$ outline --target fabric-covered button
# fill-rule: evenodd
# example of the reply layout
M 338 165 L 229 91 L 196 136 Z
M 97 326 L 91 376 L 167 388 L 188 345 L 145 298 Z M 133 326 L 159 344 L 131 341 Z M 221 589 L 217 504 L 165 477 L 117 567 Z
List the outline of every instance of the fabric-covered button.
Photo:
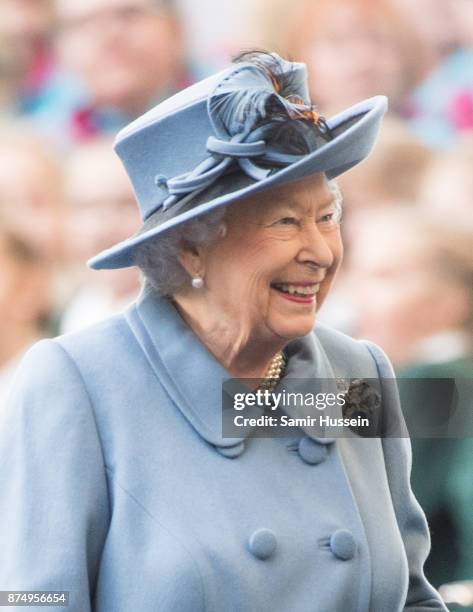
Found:
M 345 529 L 339 529 L 332 534 L 330 538 L 330 547 L 333 554 L 341 560 L 349 560 L 354 557 L 356 549 L 356 543 L 352 533 Z
M 335 438 L 327 437 L 314 437 L 313 439 L 320 444 L 327 445 L 333 444 L 335 442 Z
M 248 547 L 252 554 L 259 559 L 263 560 L 267 559 L 275 552 L 277 545 L 276 537 L 272 530 L 265 528 L 261 528 L 254 532 L 249 538 Z
M 310 438 L 306 437 L 302 437 L 300 441 L 298 447 L 299 454 L 302 459 L 307 463 L 313 465 L 318 464 L 326 460 L 327 455 L 327 450 L 326 445 L 321 445 L 316 442 Z
M 243 441 L 233 446 L 227 447 L 216 447 L 217 451 L 222 455 L 228 458 L 235 458 L 239 456 L 244 452 L 245 446 Z

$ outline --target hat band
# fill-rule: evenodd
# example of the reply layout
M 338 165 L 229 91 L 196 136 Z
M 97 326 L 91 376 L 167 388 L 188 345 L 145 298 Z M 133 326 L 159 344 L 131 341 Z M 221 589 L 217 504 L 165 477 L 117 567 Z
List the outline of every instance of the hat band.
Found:
M 228 141 L 219 139 L 213 136 L 209 137 L 206 144 L 207 150 L 211 155 L 196 166 L 193 170 L 169 179 L 162 175 L 157 175 L 155 179 L 156 184 L 166 187 L 169 193 L 169 197 L 159 204 L 150 214 L 162 207 L 165 211 L 176 203 L 183 196 L 207 188 L 218 180 L 227 170 L 232 163 L 236 162 L 244 173 L 258 182 L 264 179 L 271 173 L 272 169 L 262 168 L 256 165 L 251 159 L 256 158 L 261 162 L 285 166 L 301 160 L 305 155 L 286 154 L 269 147 L 263 138 L 271 128 L 270 124 L 259 127 L 248 133 L 241 133 L 234 136 Z

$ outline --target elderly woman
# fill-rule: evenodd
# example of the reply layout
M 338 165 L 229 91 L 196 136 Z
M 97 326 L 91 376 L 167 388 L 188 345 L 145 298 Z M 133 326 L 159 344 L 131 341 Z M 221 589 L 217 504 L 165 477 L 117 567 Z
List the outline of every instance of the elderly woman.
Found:
M 94 258 L 89 264 L 96 268 L 142 267 L 146 280 L 141 296 L 128 310 L 86 330 L 37 344 L 25 359 L 18 375 L 0 445 L 1 519 L 0 589 L 69 591 L 69 610 L 80 611 L 268 612 L 446 610 L 437 594 L 424 578 L 422 568 L 430 545 L 425 519 L 409 487 L 410 451 L 406 439 L 391 437 L 401 417 L 395 393 L 382 383 L 385 408 L 383 438 L 314 435 L 313 429 L 291 428 L 291 434 L 257 437 L 251 429 L 229 438 L 222 428 L 222 382 L 231 378 L 264 380 L 261 386 L 276 388 L 288 378 L 392 377 L 390 364 L 380 349 L 319 326 L 312 332 L 317 311 L 327 295 L 341 260 L 340 200 L 330 180 L 362 160 L 370 150 L 387 103 L 383 97 L 365 101 L 327 122 L 318 116 L 308 99 L 305 66 L 284 61 L 276 55 L 254 54 L 164 102 L 120 132 L 116 146 L 134 185 L 144 223 L 140 233 Z

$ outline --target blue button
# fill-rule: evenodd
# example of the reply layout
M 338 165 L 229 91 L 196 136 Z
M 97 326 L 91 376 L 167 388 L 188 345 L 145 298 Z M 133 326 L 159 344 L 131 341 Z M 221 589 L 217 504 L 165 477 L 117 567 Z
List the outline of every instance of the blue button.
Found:
M 333 554 L 338 558 L 345 561 L 353 558 L 356 551 L 356 542 L 351 532 L 345 529 L 339 529 L 332 534 L 330 538 L 330 547 Z
M 227 447 L 216 447 L 217 451 L 223 456 L 229 458 L 235 458 L 241 455 L 245 449 L 245 445 L 243 441 L 233 446 Z
M 272 556 L 277 547 L 277 542 L 276 537 L 273 531 L 266 528 L 260 528 L 249 537 L 248 547 L 251 553 L 260 560 L 265 560 Z
M 324 461 L 327 457 L 328 452 L 327 451 L 326 445 L 322 445 L 307 437 L 303 437 L 299 442 L 298 449 L 300 457 L 307 463 L 313 465 L 319 464 Z
M 314 437 L 313 439 L 320 444 L 327 445 L 333 444 L 335 442 L 335 438 L 327 437 Z

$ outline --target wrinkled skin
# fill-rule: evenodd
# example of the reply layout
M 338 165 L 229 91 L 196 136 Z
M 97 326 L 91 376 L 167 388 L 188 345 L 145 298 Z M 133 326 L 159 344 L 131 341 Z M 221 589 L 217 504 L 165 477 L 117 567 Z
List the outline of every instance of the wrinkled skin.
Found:
M 202 289 L 191 289 L 173 297 L 183 317 L 218 360 L 236 377 L 263 377 L 273 356 L 291 340 L 308 334 L 313 328 L 317 311 L 326 297 L 342 258 L 342 246 L 337 211 L 333 195 L 324 175 L 316 175 L 246 199 L 229 207 L 225 218 L 226 234 L 209 245 L 181 251 L 180 262 L 191 276 L 202 276 L 205 284 Z M 274 288 L 274 282 L 303 286 L 317 285 L 311 295 L 299 300 Z

